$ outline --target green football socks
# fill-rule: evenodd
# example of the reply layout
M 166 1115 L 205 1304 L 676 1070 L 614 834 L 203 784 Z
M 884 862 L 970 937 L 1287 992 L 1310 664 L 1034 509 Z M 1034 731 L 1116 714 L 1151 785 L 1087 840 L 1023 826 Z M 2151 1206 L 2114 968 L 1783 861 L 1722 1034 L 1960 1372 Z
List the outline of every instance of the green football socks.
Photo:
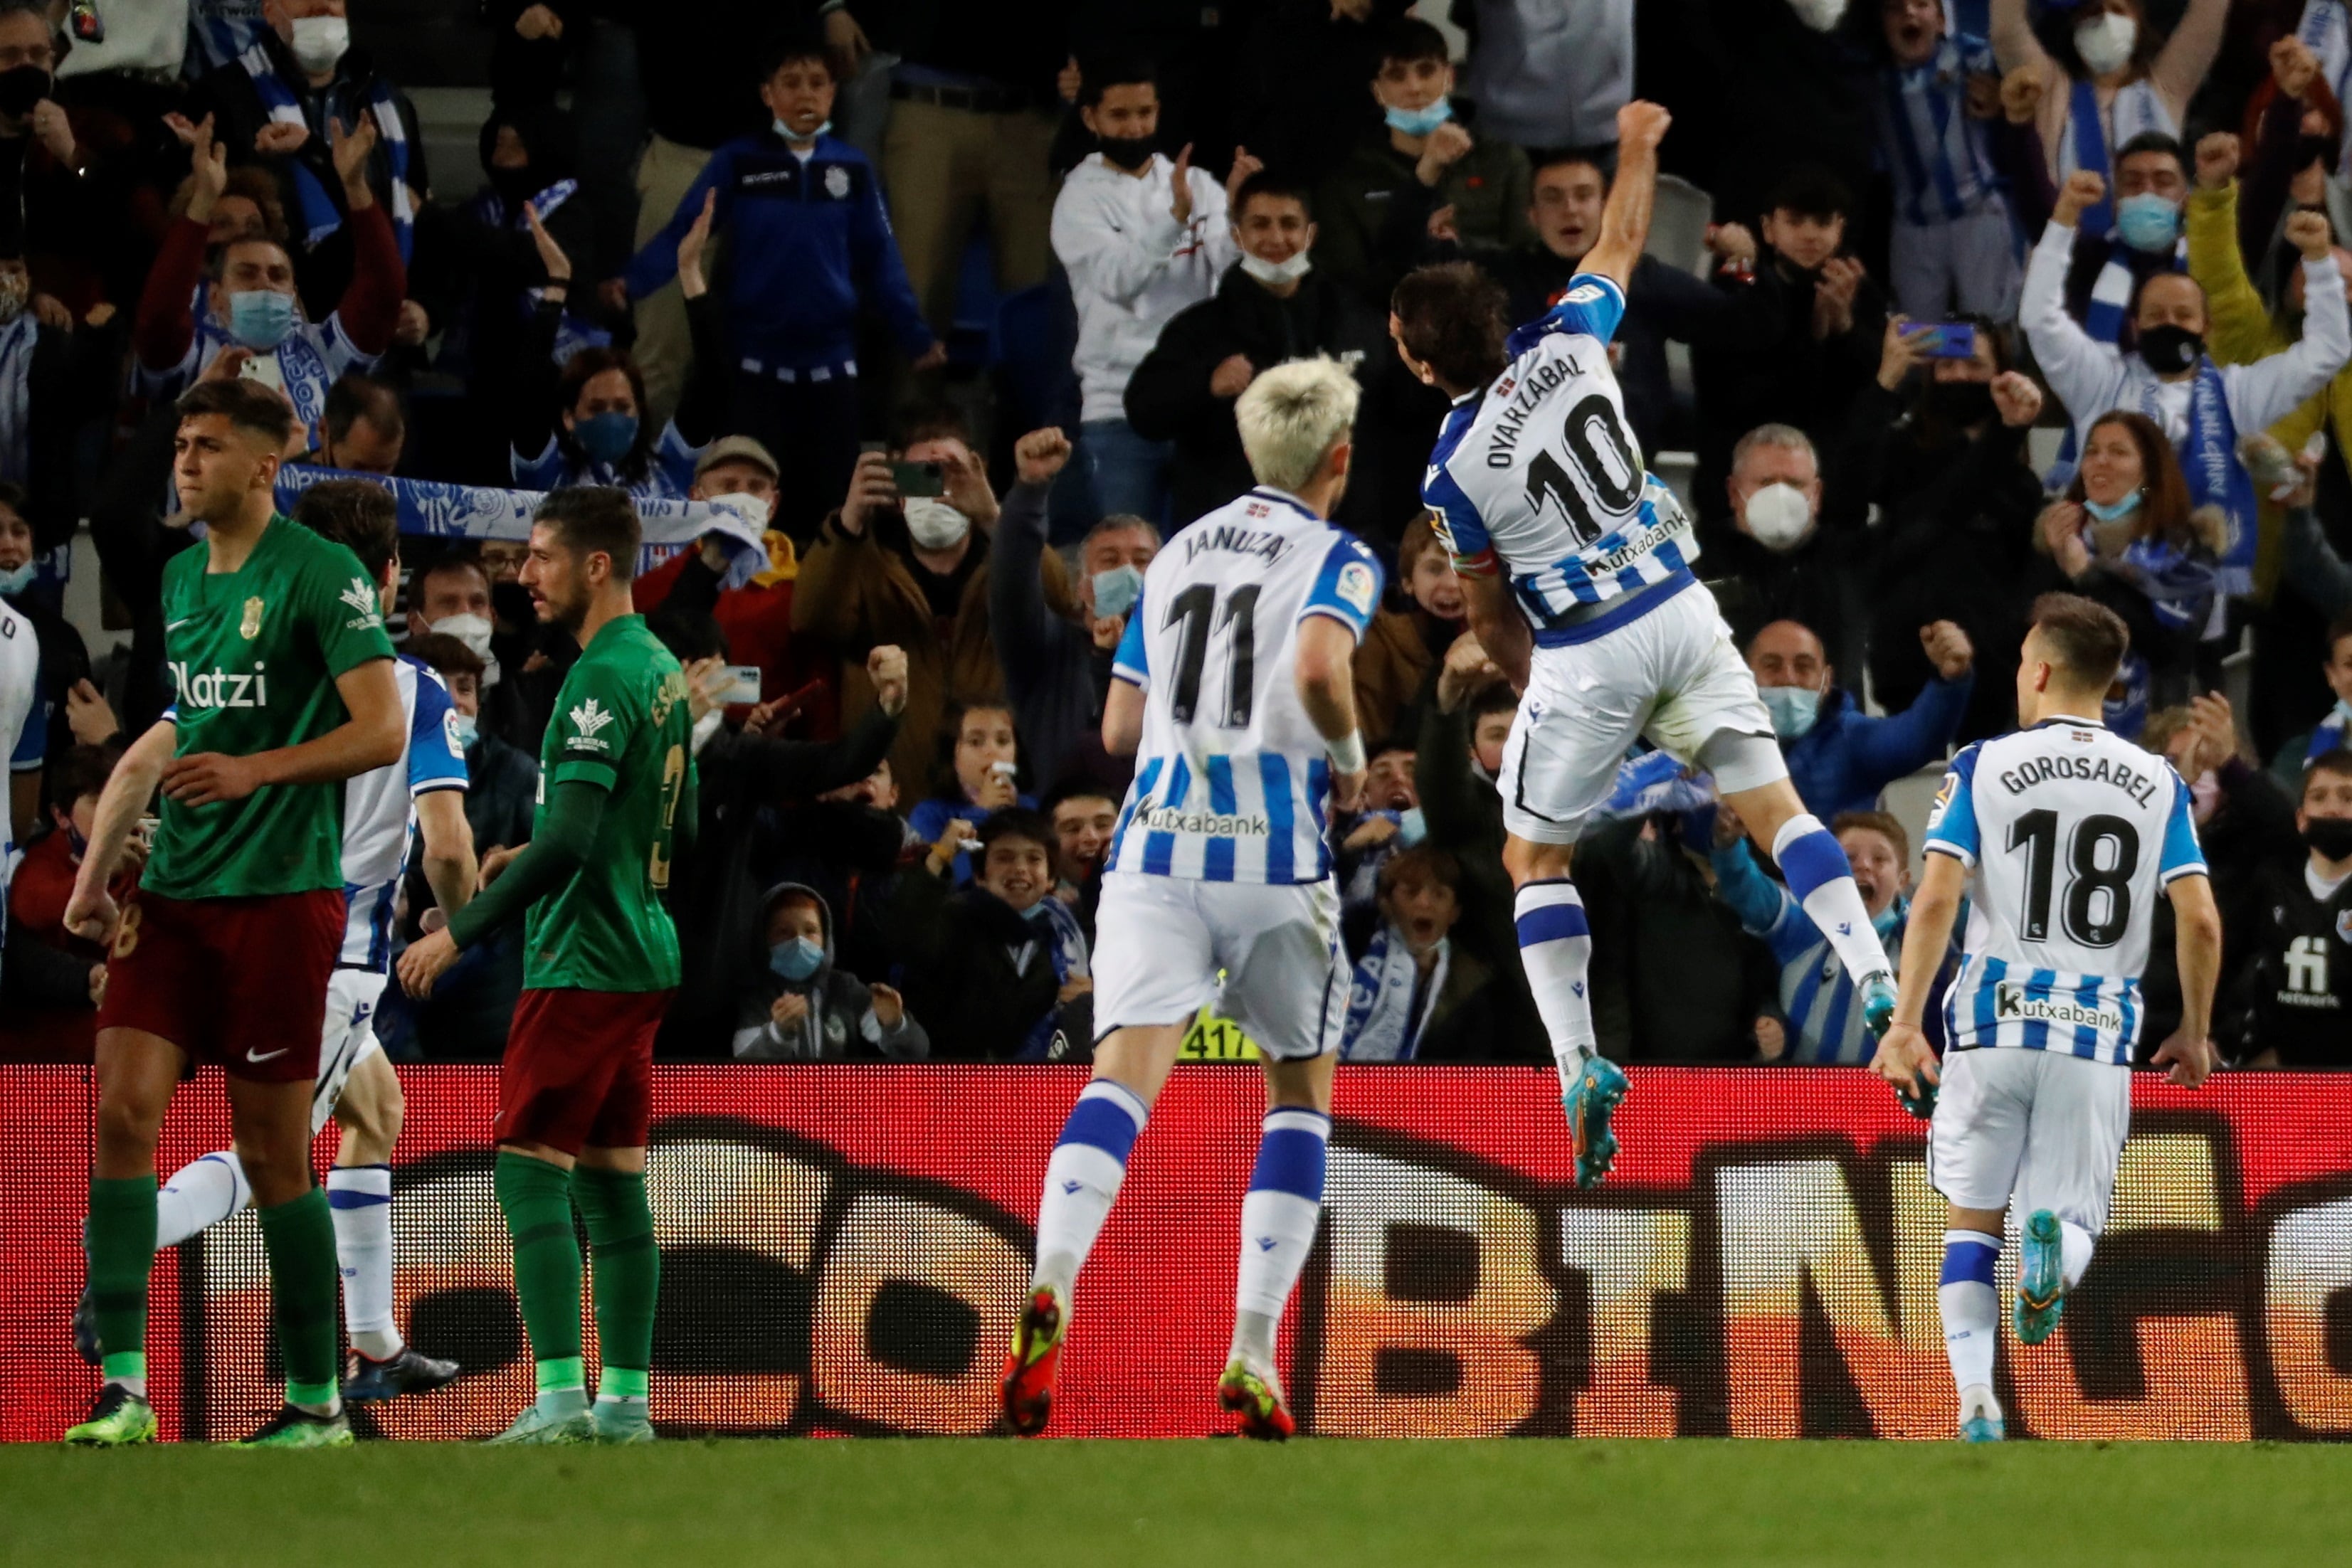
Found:
M 143 1347 L 148 1305 L 148 1282 L 155 1249 L 157 1178 L 152 1174 L 135 1178 L 91 1179 L 87 1232 L 89 1283 L 107 1380 L 128 1382 L 143 1393 L 145 1364 Z
M 659 1281 L 660 1262 L 644 1175 L 581 1166 L 574 1172 L 574 1195 L 585 1220 L 592 1250 L 595 1306 L 602 1369 L 599 1391 L 607 1397 L 646 1398 Z
M 502 1151 L 496 1155 L 493 1186 L 513 1242 L 516 1289 L 527 1333 L 538 1366 L 538 1387 L 542 1395 L 584 1386 L 580 1332 L 582 1261 L 572 1218 L 572 1174 L 544 1161 Z
M 331 1212 L 325 1189 L 314 1186 L 299 1199 L 257 1211 L 268 1262 L 275 1328 L 287 1372 L 286 1402 L 326 1414 L 338 1405 L 336 1316 L 339 1273 Z

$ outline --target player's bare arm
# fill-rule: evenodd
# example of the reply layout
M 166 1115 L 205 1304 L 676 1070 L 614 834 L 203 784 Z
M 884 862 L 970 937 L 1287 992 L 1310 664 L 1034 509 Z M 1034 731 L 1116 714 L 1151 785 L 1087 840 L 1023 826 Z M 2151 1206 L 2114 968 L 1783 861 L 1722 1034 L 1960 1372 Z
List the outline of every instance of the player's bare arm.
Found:
M 121 865 L 128 841 L 155 792 L 175 746 L 176 727 L 169 719 L 157 721 L 128 748 L 112 771 L 101 794 L 64 920 L 68 929 L 92 941 L 110 946 L 120 913 L 107 890 L 112 877 Z
M 417 821 L 422 840 L 421 869 L 442 911 L 451 915 L 469 902 L 477 890 L 479 874 L 470 826 L 463 811 L 465 794 L 456 789 L 438 789 L 424 795 L 416 800 Z
M 1508 583 L 1498 574 L 1465 573 L 1460 578 L 1472 632 L 1490 661 L 1500 668 L 1515 691 L 1524 692 L 1528 681 L 1534 643 L 1531 626 L 1512 596 Z
M 1673 118 L 1664 106 L 1637 99 L 1621 107 L 1617 116 L 1620 145 L 1617 172 L 1603 211 L 1600 238 L 1584 258 L 1579 270 L 1606 277 L 1622 287 L 1628 283 L 1644 248 L 1652 219 L 1658 164 L 1657 152 Z
M 2183 1015 L 2179 1028 L 2152 1055 L 2155 1065 L 2168 1068 L 2168 1081 L 2182 1087 L 2199 1088 L 2218 1064 L 2218 1053 L 2210 1039 L 2211 1006 L 2221 967 L 2222 932 L 2221 919 L 2209 878 L 2200 874 L 2177 877 L 2167 890 L 2174 909 L 2177 960 Z
M 1349 758 L 1334 752 L 1333 802 L 1336 810 L 1353 811 L 1360 796 L 1365 772 L 1352 688 L 1352 664 L 1357 643 L 1353 630 L 1330 616 L 1317 614 L 1300 622 L 1295 680 L 1303 707 L 1323 738 L 1352 751 Z
M 391 660 L 376 659 L 359 664 L 337 678 L 336 686 L 349 716 L 344 724 L 316 739 L 242 758 L 218 753 L 195 753 L 177 758 L 164 768 L 163 781 L 165 794 L 182 805 L 194 806 L 242 800 L 267 785 L 334 783 L 397 761 L 403 754 L 405 723 Z
M 1116 676 L 1111 682 L 1107 695 L 1101 736 L 1106 748 L 1112 756 L 1133 756 L 1139 747 L 1143 730 L 1147 694 L 1143 688 Z
M 1911 904 L 1901 956 L 1897 1000 L 1892 1024 L 1874 1053 L 1871 1070 L 1909 1098 L 1919 1099 L 1925 1086 L 1938 1083 L 1940 1075 L 1935 1055 L 1921 1028 L 1926 1006 L 1949 942 L 1969 873 L 1959 860 L 1931 849 L 1927 854 L 1925 873 Z

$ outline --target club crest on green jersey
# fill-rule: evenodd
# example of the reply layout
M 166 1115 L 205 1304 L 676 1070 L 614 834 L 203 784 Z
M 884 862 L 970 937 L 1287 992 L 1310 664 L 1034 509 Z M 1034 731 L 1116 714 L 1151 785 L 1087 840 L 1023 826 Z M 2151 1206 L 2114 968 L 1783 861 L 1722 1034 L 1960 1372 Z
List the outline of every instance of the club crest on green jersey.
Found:
M 264 609 L 264 601 L 259 595 L 246 600 L 239 628 L 241 637 L 247 641 L 254 640 L 259 634 Z
M 357 617 L 346 623 L 346 630 L 357 630 L 371 626 L 381 625 L 381 601 L 377 591 L 362 577 L 354 577 L 350 585 L 339 596 L 340 601 L 358 612 Z
M 614 715 L 604 708 L 593 695 L 570 710 L 568 716 L 575 731 L 575 743 L 599 750 L 607 749 L 607 743 L 599 737 L 599 732 L 614 721 Z

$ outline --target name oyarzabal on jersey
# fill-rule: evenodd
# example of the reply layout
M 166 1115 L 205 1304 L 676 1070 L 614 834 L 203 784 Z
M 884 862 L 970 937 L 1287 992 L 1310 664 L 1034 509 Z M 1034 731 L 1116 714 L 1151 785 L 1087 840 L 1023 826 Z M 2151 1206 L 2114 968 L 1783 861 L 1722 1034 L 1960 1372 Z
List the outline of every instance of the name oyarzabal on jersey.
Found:
M 1296 691 L 1297 628 L 1312 616 L 1338 619 L 1360 640 L 1379 601 L 1383 575 L 1370 549 L 1281 492 L 1262 487 L 1203 517 L 1176 536 L 1154 559 L 1115 657 L 1114 674 L 1148 693 L 1136 777 L 1114 831 L 1107 869 L 1211 881 L 1286 884 L 1319 882 L 1330 873 L 1326 812 L 1330 779 L 1326 743 L 1306 713 Z
M 1962 966 L 1947 996 L 1948 1039 L 1952 1049 L 1997 1048 L 2056 1051 L 2103 1062 L 2129 1064 L 2144 1018 L 2139 984 L 2149 956 L 2157 899 L 2174 880 L 2208 873 L 2191 818 L 2189 790 L 2168 764 L 2089 720 L 2063 717 L 1963 749 L 1948 771 L 1929 821 L 1924 849 L 1958 859 L 1974 873 Z
M 1684 574 L 1699 551 L 1687 517 L 1671 492 L 1649 475 L 1624 417 L 1621 392 L 1608 362 L 1608 343 L 1624 312 L 1624 295 L 1613 280 L 1580 273 L 1552 311 L 1510 334 L 1507 368 L 1488 388 L 1460 398 L 1441 428 L 1423 492 L 1463 572 L 1507 576 L 1542 643 L 1580 610 Z

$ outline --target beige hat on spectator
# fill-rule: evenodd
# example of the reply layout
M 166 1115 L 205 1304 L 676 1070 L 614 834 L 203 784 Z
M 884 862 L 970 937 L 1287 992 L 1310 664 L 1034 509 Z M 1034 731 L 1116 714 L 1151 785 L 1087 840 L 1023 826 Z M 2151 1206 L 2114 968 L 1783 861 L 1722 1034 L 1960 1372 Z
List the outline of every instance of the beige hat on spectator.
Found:
M 694 474 L 698 480 L 709 469 L 722 463 L 740 460 L 750 461 L 767 470 L 772 477 L 781 478 L 781 466 L 763 444 L 748 435 L 735 434 L 722 437 L 710 443 L 697 458 Z

